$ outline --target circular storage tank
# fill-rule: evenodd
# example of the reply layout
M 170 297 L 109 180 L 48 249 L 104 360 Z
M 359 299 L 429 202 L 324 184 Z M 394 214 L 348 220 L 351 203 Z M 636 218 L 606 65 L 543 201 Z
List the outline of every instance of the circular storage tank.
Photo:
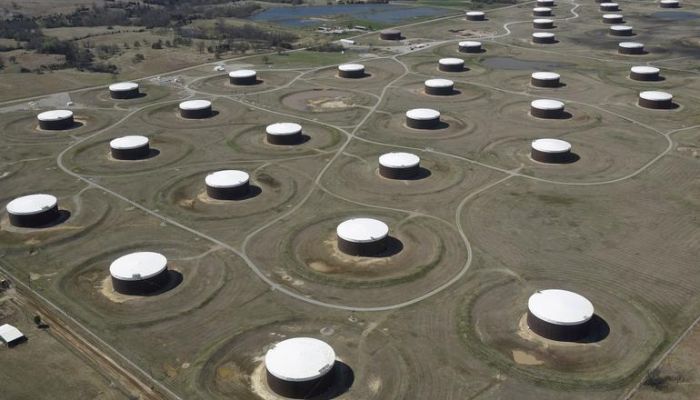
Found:
M 130 295 L 144 295 L 159 291 L 166 286 L 169 280 L 167 265 L 167 259 L 162 254 L 153 252 L 135 252 L 120 257 L 113 261 L 110 266 L 110 272 L 112 283 L 114 290 L 120 293 Z
M 339 250 L 349 255 L 356 256 L 375 256 L 383 252 L 387 249 L 389 228 L 384 222 L 370 218 L 354 218 L 345 221 L 338 225 L 336 231 L 338 246 Z
M 540 118 L 551 119 L 561 118 L 564 114 L 564 103 L 556 100 L 542 99 L 531 101 L 530 112 L 532 116 Z
M 8 203 L 6 207 L 11 225 L 19 227 L 34 228 L 43 226 L 58 219 L 59 213 L 57 199 L 55 196 L 47 194 L 34 194 L 16 198 Z
M 536 6 L 539 7 L 551 7 L 555 6 L 555 4 L 554 0 L 537 0 L 536 2 Z
M 249 178 L 249 174 L 245 172 L 237 170 L 222 170 L 207 175 L 205 179 L 206 189 L 208 196 L 214 199 L 223 200 L 233 200 L 242 198 L 249 194 L 250 190 Z
M 338 66 L 338 76 L 344 78 L 351 78 L 355 79 L 358 78 L 363 78 L 365 75 L 365 66 L 361 64 L 352 63 L 348 64 L 342 64 Z
M 599 9 L 604 12 L 608 12 L 619 11 L 620 9 L 618 3 L 610 2 L 603 2 L 605 3 L 600 3 Z
M 477 41 L 462 41 L 458 43 L 458 45 L 459 51 L 465 53 L 478 53 L 482 52 L 482 43 Z
M 656 67 L 648 66 L 631 66 L 629 77 L 634 80 L 641 81 L 655 81 L 660 80 L 660 69 Z
M 449 95 L 454 93 L 454 83 L 452 80 L 444 79 L 429 79 L 424 82 L 424 90 L 426 94 L 433 95 Z
M 546 32 L 534 32 L 532 35 L 532 42 L 538 44 L 552 44 L 556 42 L 556 41 L 554 33 Z
M 318 339 L 305 337 L 298 337 L 284 340 L 276 344 L 266 352 L 264 361 L 265 365 L 268 385 L 276 394 L 290 398 L 312 398 L 326 391 L 333 383 L 333 376 L 331 372 L 335 364 L 335 353 L 331 346 Z
M 114 99 L 130 99 L 138 97 L 140 95 L 139 90 L 139 84 L 134 82 L 121 82 L 109 85 L 110 96 Z
M 563 140 L 557 139 L 546 138 L 544 139 L 540 139 L 534 140 L 531 144 L 531 157 L 533 160 L 545 163 L 565 163 L 570 162 L 572 158 L 571 147 L 572 147 L 570 143 Z
M 618 53 L 628 55 L 639 55 L 645 53 L 644 46 L 642 43 L 636 42 L 622 42 L 618 44 Z
M 537 7 L 533 8 L 533 16 L 539 17 L 544 16 L 552 16 L 552 9 L 548 7 Z
M 554 21 L 551 19 L 539 18 L 533 20 L 533 27 L 536 29 L 553 29 L 554 27 Z
M 531 74 L 531 85 L 536 87 L 551 88 L 555 88 L 560 86 L 560 75 L 556 73 L 550 72 L 535 72 Z
M 663 8 L 679 8 L 680 6 L 680 2 L 677 0 L 661 0 L 659 4 L 660 7 Z
M 411 128 L 418 129 L 434 129 L 438 127 L 440 123 L 440 112 L 436 110 L 424 108 L 408 110 L 405 115 L 406 117 L 406 125 Z
M 276 123 L 266 126 L 266 139 L 270 144 L 283 145 L 292 145 L 301 143 L 302 139 L 302 126 L 296 123 L 283 122 L 281 123 Z
M 604 14 L 602 17 L 602 21 L 607 24 L 620 24 L 624 23 L 624 19 L 623 15 L 619 14 Z
M 547 339 L 561 341 L 576 341 L 584 338 L 590 334 L 591 322 L 594 315 L 594 309 L 592 303 L 584 297 L 576 293 L 558 289 L 548 289 L 536 292 L 528 299 L 528 307 L 527 322 L 530 329 L 537 334 Z
M 457 58 L 443 58 L 439 60 L 439 70 L 446 72 L 462 72 L 464 69 L 464 65 L 465 63 L 463 59 Z
M 68 110 L 52 110 L 50 111 L 46 111 L 38 114 L 37 119 L 39 123 L 39 127 L 44 130 L 61 130 L 68 129 L 74 126 L 74 116 L 72 111 Z
M 179 103 L 179 107 L 181 118 L 192 119 L 200 119 L 207 118 L 212 116 L 212 105 L 210 101 L 206 100 L 190 100 Z
M 470 12 L 466 12 L 466 19 L 470 21 L 484 21 L 485 19 L 485 13 L 481 11 L 468 11 Z
M 229 78 L 230 84 L 239 86 L 252 85 L 257 84 L 257 72 L 253 70 L 244 69 L 240 70 L 232 71 L 228 74 Z
M 114 159 L 121 160 L 135 160 L 147 158 L 150 152 L 149 141 L 147 137 L 139 135 L 130 135 L 117 138 L 110 141 L 110 147 L 111 155 Z
M 642 107 L 653 109 L 670 109 L 674 106 L 673 102 L 673 98 L 672 94 L 666 92 L 658 91 L 644 91 L 639 94 L 638 104 Z
M 633 27 L 632 26 L 620 25 L 612 25 L 609 29 L 609 34 L 613 36 L 630 36 L 634 35 Z
M 384 154 L 379 157 L 379 171 L 380 175 L 386 178 L 403 180 L 412 178 L 416 176 L 420 170 L 420 158 L 414 154 L 403 152 L 394 152 Z
M 380 38 L 383 40 L 402 40 L 401 31 L 397 29 L 386 29 L 381 31 L 380 32 Z

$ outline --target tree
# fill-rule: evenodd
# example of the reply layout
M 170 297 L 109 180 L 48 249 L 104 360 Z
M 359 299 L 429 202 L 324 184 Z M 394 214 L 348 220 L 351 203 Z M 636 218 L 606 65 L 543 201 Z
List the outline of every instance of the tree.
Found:
M 159 39 L 159 40 L 151 45 L 151 48 L 154 49 L 162 49 L 163 47 L 163 43 L 161 39 Z
M 49 325 L 45 323 L 42 319 L 40 315 L 39 316 L 38 314 L 33 317 L 33 320 L 36 326 L 40 329 L 45 329 L 49 328 Z
M 136 48 L 140 48 L 141 46 L 141 45 L 140 41 L 136 40 L 135 42 L 134 40 L 133 47 Z
M 0 58 L 0 70 L 4 69 L 5 65 L 4 59 L 1 56 Z
M 204 53 L 204 51 L 206 47 L 206 45 L 204 41 L 198 41 L 196 45 L 196 47 L 198 51 L 200 54 Z
M 135 64 L 139 63 L 145 60 L 145 56 L 143 55 L 144 54 L 138 53 L 132 58 L 132 62 Z

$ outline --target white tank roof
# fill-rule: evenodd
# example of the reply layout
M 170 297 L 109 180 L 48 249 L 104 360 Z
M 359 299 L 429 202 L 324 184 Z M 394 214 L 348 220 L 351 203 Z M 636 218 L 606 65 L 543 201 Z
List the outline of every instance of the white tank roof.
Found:
M 139 148 L 148 145 L 149 141 L 147 137 L 139 135 L 130 135 L 117 138 L 110 141 L 110 147 L 114 149 L 121 150 L 125 150 Z
M 211 107 L 211 102 L 207 100 L 190 100 L 188 101 L 184 101 L 179 104 L 179 108 L 183 110 L 199 110 Z
M 138 83 L 132 82 L 118 82 L 120 83 L 116 83 L 109 85 L 109 90 L 117 92 L 122 91 L 130 91 L 136 89 L 138 89 L 139 85 Z
M 539 139 L 532 141 L 531 146 L 533 149 L 544 153 L 561 153 L 570 152 L 572 145 L 568 142 L 563 140 L 550 138 L 546 138 L 542 139 Z
M 57 205 L 57 199 L 55 196 L 47 194 L 34 194 L 16 198 L 8 203 L 6 207 L 7 212 L 16 215 L 29 215 L 38 214 L 54 207 Z
M 266 126 L 266 133 L 272 135 L 277 135 L 281 136 L 299 134 L 302 130 L 302 125 L 295 123 L 284 122 L 280 123 L 276 123 Z
M 315 338 L 303 337 L 298 337 L 285 340 L 274 345 L 265 355 L 265 367 L 270 374 L 281 380 L 295 382 L 303 382 L 313 380 L 321 377 L 328 373 L 333 367 L 335 363 L 335 353 L 331 346 L 324 342 Z
M 237 70 L 229 72 L 229 77 L 234 78 L 251 78 L 256 76 L 256 70 L 242 69 L 241 70 Z
M 533 11 L 540 12 L 551 12 L 552 10 L 551 8 L 547 7 L 535 7 L 534 6 Z
M 482 43 L 478 41 L 461 41 L 458 43 L 459 47 L 481 47 L 482 45 Z
M 619 31 L 632 31 L 633 29 L 633 27 L 632 26 L 624 25 L 614 25 L 609 27 L 610 30 Z
M 531 107 L 542 110 L 557 110 L 564 109 L 564 103 L 560 101 L 556 100 L 543 99 L 539 99 L 531 102 Z
M 554 33 L 548 32 L 534 32 L 533 34 L 532 32 L 532 37 L 539 38 L 552 38 L 555 36 Z
M 361 64 L 353 63 L 349 63 L 347 64 L 341 64 L 338 66 L 338 70 L 346 72 L 364 71 L 365 67 L 365 66 Z
M 541 3 L 546 4 L 552 3 L 555 1 L 551 0 L 537 0 L 537 3 Z
M 673 99 L 672 94 L 666 92 L 658 91 L 644 91 L 639 94 L 640 98 L 651 101 L 668 101 Z
M 400 34 L 400 30 L 398 29 L 393 28 L 390 28 L 382 30 L 381 29 L 380 33 L 387 34 Z
M 144 280 L 157 275 L 167 268 L 167 259 L 162 254 L 154 252 L 135 252 L 120 257 L 113 261 L 110 266 L 110 273 L 112 277 L 120 280 L 133 281 Z
M 631 67 L 631 72 L 633 72 L 639 74 L 658 74 L 660 71 L 660 69 L 656 67 L 648 66 L 635 66 Z
M 357 243 L 365 243 L 374 242 L 383 239 L 388 235 L 389 229 L 385 223 L 376 219 L 368 218 L 353 218 L 340 223 L 337 227 L 336 232 L 339 237 L 347 241 Z
M 420 162 L 420 158 L 416 155 L 411 153 L 401 152 L 393 152 L 384 154 L 379 157 L 379 164 L 386 167 L 391 168 L 409 168 L 417 166 Z
M 58 121 L 67 119 L 73 117 L 73 112 L 69 110 L 53 110 L 47 111 L 38 114 L 37 119 L 40 121 Z
M 660 3 L 663 4 L 677 4 L 680 2 L 677 0 L 661 0 Z
M 485 15 L 485 13 L 481 11 L 470 11 L 466 12 L 466 15 L 471 16 L 481 16 Z
M 439 64 L 444 65 L 462 65 L 464 64 L 464 60 L 460 58 L 443 58 L 439 59 Z
M 620 42 L 619 45 L 619 47 L 626 48 L 640 48 L 644 47 L 643 43 L 635 42 Z
M 424 82 L 425 86 L 436 88 L 443 88 L 450 87 L 454 86 L 454 82 L 451 80 L 439 78 L 437 79 L 431 79 L 427 80 Z
M 619 14 L 605 14 L 601 17 L 603 17 L 603 19 L 614 19 L 623 18 L 623 15 Z
M 535 72 L 531 74 L 531 77 L 538 80 L 556 80 L 560 79 L 560 75 L 558 73 L 548 72 Z
M 539 290 L 529 298 L 528 307 L 529 311 L 536 317 L 551 324 L 567 326 L 578 325 L 588 321 L 594 316 L 594 308 L 591 302 L 584 297 L 576 293 L 564 290 L 556 289 Z
M 553 21 L 552 19 L 540 18 L 536 18 L 538 19 L 533 19 L 533 23 L 553 23 Z
M 429 120 L 436 119 L 440 117 L 440 112 L 436 110 L 424 108 L 416 108 L 418 109 L 413 109 L 406 112 L 406 117 L 415 120 Z
M 618 3 L 612 2 L 603 2 L 605 3 L 600 3 L 600 6 L 603 7 L 615 7 L 619 6 Z
M 205 179 L 205 185 L 216 188 L 228 188 L 237 187 L 249 182 L 249 174 L 243 171 L 235 170 L 222 170 L 207 175 Z

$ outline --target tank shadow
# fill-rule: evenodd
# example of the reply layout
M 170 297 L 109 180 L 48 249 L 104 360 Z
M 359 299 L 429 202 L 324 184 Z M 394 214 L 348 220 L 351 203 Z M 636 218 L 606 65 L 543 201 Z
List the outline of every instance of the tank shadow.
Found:
M 175 288 L 180 285 L 183 281 L 183 276 L 180 272 L 173 270 L 169 269 L 167 272 L 168 276 L 168 282 L 163 286 L 157 290 L 144 294 L 145 297 L 150 297 L 159 295 L 169 291 Z
M 67 210 L 59 210 L 58 213 L 59 214 L 57 218 L 45 224 L 38 226 L 32 228 L 35 229 L 42 229 L 54 227 L 61 224 L 65 222 L 70 218 L 71 214 L 71 212 Z
M 387 246 L 385 250 L 379 253 L 373 255 L 363 256 L 370 258 L 382 258 L 394 256 L 402 251 L 404 247 L 403 243 L 397 238 L 392 236 L 387 236 Z
M 351 367 L 342 361 L 336 360 L 333 369 L 330 373 L 333 374 L 332 385 L 322 393 L 307 398 L 310 400 L 329 400 L 334 399 L 342 395 L 348 391 L 354 382 L 355 378 L 354 373 Z
M 419 167 L 417 174 L 400 180 L 415 181 L 425 179 L 431 176 L 433 174 L 428 169 L 421 167 Z
M 599 342 L 603 340 L 608 337 L 610 332 L 610 328 L 607 322 L 603 318 L 596 314 L 594 314 L 590 322 L 590 332 L 587 336 L 576 341 L 578 343 L 582 343 L 587 344 Z

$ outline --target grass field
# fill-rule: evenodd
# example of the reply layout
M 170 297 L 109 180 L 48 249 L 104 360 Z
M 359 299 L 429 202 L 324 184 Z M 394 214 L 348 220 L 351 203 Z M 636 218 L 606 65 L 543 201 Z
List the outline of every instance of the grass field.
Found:
M 691 328 L 700 314 L 700 279 L 696 272 L 700 249 L 700 183 L 696 177 L 700 159 L 700 84 L 696 63 L 699 44 L 689 38 L 690 21 L 670 23 L 656 16 L 657 4 L 621 3 L 626 18 L 650 53 L 624 57 L 615 51 L 619 38 L 608 36 L 596 4 L 560 0 L 555 9 L 557 44 L 539 46 L 530 42 L 531 3 L 491 10 L 485 23 L 467 22 L 460 16 L 402 27 L 403 42 L 382 42 L 374 32 L 355 37 L 356 45 L 342 54 L 301 51 L 221 60 L 227 71 L 246 67 L 258 70 L 258 85 L 235 87 L 203 57 L 189 50 L 171 49 L 146 54 L 146 61 L 124 72 L 120 79 L 159 74 L 139 81 L 144 98 L 113 101 L 105 87 L 75 91 L 83 75 L 66 71 L 36 76 L 36 82 L 0 81 L 6 90 L 30 94 L 45 90 L 68 93 L 0 106 L 2 204 L 33 191 L 54 193 L 71 218 L 44 231 L 11 227 L 5 214 L 0 220 L 1 268 L 72 316 L 74 330 L 93 333 L 113 348 L 108 354 L 166 399 L 277 399 L 266 385 L 262 359 L 269 346 L 284 338 L 313 335 L 329 343 L 352 372 L 339 377 L 338 390 L 323 399 L 693 399 L 697 394 L 698 331 Z M 536 290 L 561 287 L 587 296 L 609 332 L 572 344 L 539 338 L 525 324 L 528 297 Z M 158 296 L 123 296 L 112 291 L 108 270 L 111 260 L 137 249 L 162 252 L 182 282 Z M 14 318 L 30 333 L 30 341 L 16 350 L 0 349 L 18 370 L 28 368 L 24 353 L 47 354 L 48 361 L 31 366 L 51 380 L 54 360 L 67 360 L 91 397 L 118 398 L 126 392 L 118 380 L 108 389 L 93 365 L 72 359 L 66 343 L 39 343 L 43 333 Z M 338 251 L 334 230 L 339 221 L 355 216 L 377 217 L 389 224 L 392 246 L 383 257 L 353 258 Z M 249 172 L 255 195 L 235 203 L 208 198 L 203 181 L 208 172 L 236 168 Z M 378 156 L 393 150 L 419 154 L 423 170 L 420 180 L 392 181 L 378 175 Z M 569 140 L 578 159 L 571 164 L 547 165 L 530 159 L 530 141 L 544 136 Z M 110 158 L 108 140 L 127 134 L 146 134 L 159 155 L 133 163 Z M 40 111 L 64 106 L 68 100 L 82 126 L 55 133 L 38 130 L 34 116 Z M 266 125 L 280 121 L 301 123 L 307 141 L 295 146 L 273 146 L 263 138 Z M 405 110 L 424 107 L 441 111 L 439 129 L 417 130 L 405 125 Z M 183 120 L 176 110 L 181 99 L 211 99 L 216 115 L 202 120 Z M 566 102 L 566 119 L 540 119 L 529 115 L 530 101 L 542 97 Z M 674 94 L 675 110 L 651 110 L 636 105 L 641 90 L 663 90 Z M 531 72 L 544 69 L 560 72 L 564 86 L 538 89 L 529 84 Z M 663 81 L 641 82 L 627 78 L 631 65 L 660 65 Z M 426 95 L 423 80 L 438 77 L 454 80 L 456 92 L 448 96 Z M 336 76 L 336 64 L 358 61 L 366 66 L 366 77 L 352 80 Z M 37 398 L 38 388 L 24 385 L 20 377 L 0 381 L 17 398 Z M 438 71 L 438 58 L 462 57 L 468 69 L 460 72 Z M 483 41 L 484 53 L 459 53 L 457 43 L 468 38 Z M 81 391 L 56 389 L 56 398 L 81 398 Z M 96 85 L 106 85 L 112 77 L 84 74 Z M 681 11 L 700 15 L 700 7 L 686 3 Z M 118 41 L 133 40 L 132 33 L 122 33 Z

